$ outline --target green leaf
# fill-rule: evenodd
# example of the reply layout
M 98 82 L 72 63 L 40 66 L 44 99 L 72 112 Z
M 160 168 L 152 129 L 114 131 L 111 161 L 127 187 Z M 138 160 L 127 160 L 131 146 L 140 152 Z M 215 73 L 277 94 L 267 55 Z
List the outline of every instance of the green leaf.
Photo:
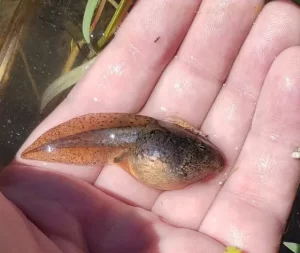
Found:
M 133 0 L 121 0 L 121 1 L 118 6 L 105 31 L 103 35 L 99 41 L 98 42 L 98 47 L 101 48 L 107 43 L 116 31 L 124 19 L 126 15 L 128 10 L 131 6 L 133 4 Z
M 73 69 L 57 79 L 51 84 L 48 87 L 43 94 L 41 101 L 40 112 L 42 112 L 50 101 L 59 94 L 70 87 L 76 84 L 85 74 L 92 65 L 96 59 L 96 57 L 93 58 L 87 62 Z
M 87 43 L 90 43 L 90 28 L 92 21 L 93 16 L 98 4 L 100 0 L 88 0 L 84 14 L 82 28 L 83 36 Z
M 284 245 L 293 252 L 296 253 L 300 253 L 300 244 L 288 242 L 283 242 Z

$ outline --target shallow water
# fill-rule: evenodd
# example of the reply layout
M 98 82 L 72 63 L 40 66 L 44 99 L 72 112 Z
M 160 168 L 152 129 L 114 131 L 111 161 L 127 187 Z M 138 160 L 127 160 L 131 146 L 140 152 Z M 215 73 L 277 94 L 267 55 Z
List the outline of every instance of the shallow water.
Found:
M 70 55 L 70 47 L 72 39 L 78 42 L 83 38 L 81 27 L 86 1 L 82 0 L 44 0 L 37 1 L 29 0 L 2 0 L 0 3 L 0 53 L 2 42 L 7 37 L 7 31 L 14 28 L 9 22 L 22 14 L 19 12 L 15 11 L 16 7 L 22 1 L 23 5 L 28 7 L 25 17 L 27 17 L 17 24 L 16 30 L 23 28 L 20 39 L 19 46 L 16 50 L 15 57 L 12 61 L 12 69 L 9 73 L 9 79 L 4 85 L 0 77 L 0 166 L 8 164 L 13 158 L 18 149 L 31 132 L 48 113 L 50 113 L 61 100 L 68 93 L 69 89 L 48 106 L 43 114 L 40 113 L 40 99 L 47 86 L 59 77 Z M 102 33 L 110 18 L 114 10 L 113 6 L 107 5 L 104 15 L 94 33 L 94 37 Z M 76 67 L 86 60 L 89 52 L 87 47 L 83 46 L 80 51 L 72 68 Z M 0 56 L 0 66 L 1 64 L 1 54 Z

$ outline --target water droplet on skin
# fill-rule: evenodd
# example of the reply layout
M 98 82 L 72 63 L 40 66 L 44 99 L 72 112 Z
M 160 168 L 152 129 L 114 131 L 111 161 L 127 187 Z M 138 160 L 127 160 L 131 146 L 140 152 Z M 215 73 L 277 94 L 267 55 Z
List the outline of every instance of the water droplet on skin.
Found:
M 234 245 L 239 248 L 243 248 L 245 243 L 247 240 L 248 236 L 242 231 L 236 228 L 232 228 L 234 229 L 231 229 L 230 234 L 231 239 L 232 237 L 231 244 Z
M 278 139 L 280 137 L 278 135 L 272 134 L 270 136 L 271 140 L 273 140 L 273 141 Z
M 166 112 L 168 111 L 166 107 L 165 106 L 161 106 L 160 109 L 161 111 Z
M 122 76 L 124 72 L 124 65 L 122 64 L 112 64 L 109 68 L 109 73 L 113 75 L 120 76 Z
M 267 179 L 267 175 L 269 174 L 272 169 L 273 171 L 275 167 L 276 169 L 276 162 L 272 156 L 272 155 L 267 153 L 263 153 L 257 157 L 256 165 L 257 167 L 257 174 L 260 179 L 260 183 L 264 183 Z
M 190 55 L 190 59 L 194 60 L 195 58 L 195 56 L 194 55 Z
M 284 77 L 283 88 L 285 92 L 291 92 L 293 87 L 293 82 L 290 77 Z
M 231 104 L 228 110 L 228 120 L 233 120 L 235 116 L 237 109 L 237 105 L 238 104 L 234 103 L 232 104 Z
M 104 82 L 106 81 L 99 83 L 96 85 L 101 88 L 104 88 L 108 86 L 108 82 Z M 108 78 L 105 74 L 103 77 L 104 80 L 107 80 Z
M 227 172 L 225 172 L 222 177 L 218 184 L 221 186 L 223 186 L 227 180 L 229 176 L 229 173 Z
M 187 62 L 186 60 L 187 66 L 188 68 L 192 68 L 190 67 L 195 66 L 196 63 L 197 65 L 196 61 L 197 63 L 197 58 L 193 55 L 189 54 L 187 58 L 186 57 Z
M 135 55 L 141 52 L 136 48 L 136 47 L 131 44 L 129 50 L 129 52 L 133 55 Z
M 174 87 L 177 95 L 179 95 L 183 93 L 187 86 L 187 81 L 183 79 L 179 80 L 178 80 L 174 83 Z

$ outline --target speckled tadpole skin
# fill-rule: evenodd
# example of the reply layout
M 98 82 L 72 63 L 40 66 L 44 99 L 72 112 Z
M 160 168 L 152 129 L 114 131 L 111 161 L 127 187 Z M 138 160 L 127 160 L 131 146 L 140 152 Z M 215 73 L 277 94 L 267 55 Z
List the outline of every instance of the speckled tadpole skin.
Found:
M 206 139 L 185 129 L 178 125 L 139 115 L 120 113 L 100 113 L 81 116 L 70 120 L 47 131 L 22 153 L 22 158 L 51 162 L 56 162 L 68 164 L 93 165 L 117 164 L 138 180 L 154 188 L 164 190 L 171 190 L 178 189 L 202 179 L 207 176 L 219 172 L 224 166 L 224 159 L 218 149 Z

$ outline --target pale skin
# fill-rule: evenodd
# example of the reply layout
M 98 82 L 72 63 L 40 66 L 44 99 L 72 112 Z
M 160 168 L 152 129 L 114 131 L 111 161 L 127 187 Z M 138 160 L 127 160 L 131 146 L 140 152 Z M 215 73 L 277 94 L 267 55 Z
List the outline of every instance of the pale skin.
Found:
M 300 143 L 300 70 L 300 9 L 289 1 L 276 1 L 263 7 L 263 1 L 213 0 L 194 1 L 171 0 L 140 0 L 127 18 L 116 37 L 99 57 L 95 64 L 62 104 L 41 124 L 34 131 L 21 148 L 14 162 L 5 170 L 0 178 L 0 225 L 0 239 L 2 252 L 106 252 L 139 252 L 222 253 L 228 245 L 236 246 L 248 253 L 257 252 L 272 253 L 277 251 L 298 186 L 300 173 L 298 160 L 290 156 Z M 213 179 L 197 183 L 176 191 L 161 192 L 148 187 L 136 181 L 124 171 L 115 166 L 97 167 L 86 167 L 46 164 L 19 159 L 21 151 L 48 129 L 74 117 L 91 112 L 122 112 L 139 113 L 159 119 L 174 117 L 182 119 L 203 132 L 225 154 L 227 165 L 223 173 Z M 221 185 L 222 179 L 229 178 Z

